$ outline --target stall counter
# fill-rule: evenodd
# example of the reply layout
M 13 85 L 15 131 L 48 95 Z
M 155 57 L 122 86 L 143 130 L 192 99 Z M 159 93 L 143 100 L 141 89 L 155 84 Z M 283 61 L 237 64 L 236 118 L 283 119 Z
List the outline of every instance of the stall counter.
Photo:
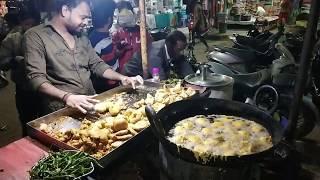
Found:
M 29 174 L 28 172 L 36 163 L 39 160 L 43 157 L 48 153 L 49 149 L 37 141 L 32 139 L 29 137 L 25 137 L 7 145 L 1 148 L 0 149 L 0 180 L 25 180 L 29 179 Z

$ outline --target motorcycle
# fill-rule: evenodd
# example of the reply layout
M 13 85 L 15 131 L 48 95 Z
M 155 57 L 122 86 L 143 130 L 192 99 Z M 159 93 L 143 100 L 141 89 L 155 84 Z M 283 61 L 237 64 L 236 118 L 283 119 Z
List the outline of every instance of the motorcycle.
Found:
M 243 36 L 245 37 L 249 37 L 257 39 L 266 39 L 271 35 L 273 34 L 268 30 L 265 30 L 261 32 L 259 30 L 259 26 L 260 28 L 263 27 L 263 30 L 266 25 L 265 23 L 260 21 L 257 18 L 253 25 L 249 27 L 249 29 L 247 33 L 247 36 Z
M 289 50 L 279 43 L 275 47 L 281 55 L 280 58 L 274 61 L 270 68 L 266 68 L 252 73 L 245 73 L 234 70 L 229 66 L 220 62 L 207 62 L 211 66 L 210 70 L 215 73 L 227 75 L 233 77 L 235 81 L 234 88 L 234 95 L 233 99 L 239 101 L 251 104 L 267 112 L 280 122 L 285 129 L 288 124 L 288 119 L 290 108 L 290 104 L 293 99 L 293 92 L 296 75 L 296 68 L 298 66 Z M 312 101 L 312 97 L 307 93 L 303 98 L 301 111 L 299 114 L 296 136 L 301 138 L 311 132 L 314 127 L 316 122 L 320 122 L 320 116 L 316 106 Z
M 246 42 L 249 44 L 241 44 L 234 40 L 235 46 L 239 48 L 215 47 L 213 51 L 208 54 L 209 61 L 216 62 L 220 62 L 228 65 L 232 67 L 236 70 L 242 72 L 254 72 L 260 69 L 264 69 L 271 65 L 273 60 L 279 58 L 280 56 L 278 52 L 275 48 L 275 45 L 283 35 L 284 30 L 280 29 L 277 33 L 272 35 L 265 41 L 258 43 L 257 44 L 257 40 Z
M 264 31 L 255 36 L 250 35 L 250 29 L 246 37 L 238 34 L 233 34 L 233 37 L 230 37 L 234 44 L 233 47 L 236 48 L 242 48 L 246 49 L 248 47 L 255 49 L 256 48 L 260 51 L 265 51 L 268 46 L 268 42 L 269 44 L 273 39 L 277 38 L 282 35 L 284 31 L 283 27 L 279 27 L 279 28 L 278 32 L 274 34 L 267 30 Z M 256 30 L 257 32 L 257 27 Z
M 271 66 L 272 86 L 278 95 L 278 99 L 277 108 L 273 112 L 274 115 L 279 117 L 278 118 L 285 128 L 288 124 L 288 118 L 290 110 L 290 105 L 294 97 L 294 90 L 297 77 L 298 73 L 299 63 L 294 57 L 290 51 L 284 45 L 280 44 L 276 44 L 276 48 L 281 54 L 280 58 L 274 61 Z M 306 135 L 313 130 L 316 124 L 320 122 L 320 116 L 319 111 L 316 105 L 313 100 L 312 91 L 311 93 L 310 88 L 306 88 L 306 92 L 302 99 L 302 103 L 299 114 L 297 128 L 296 137 L 302 137 Z M 259 95 L 260 97 L 260 102 L 261 102 L 261 99 L 263 88 L 257 90 L 254 97 L 254 101 L 257 106 L 261 108 L 262 103 L 259 103 Z M 312 77 L 307 80 L 308 87 L 312 86 L 311 81 Z
M 299 61 L 303 45 L 304 37 L 304 32 L 296 33 L 295 34 L 290 32 L 289 33 L 285 33 L 284 36 L 283 41 L 279 40 L 279 42 L 283 43 L 285 46 L 291 53 L 294 57 L 296 61 Z
M 279 32 L 266 42 L 262 44 L 257 48 L 253 48 L 249 46 L 245 46 L 240 44 L 237 45 L 243 47 L 241 48 L 216 47 L 215 47 L 213 51 L 208 54 L 209 61 L 216 62 L 220 62 L 231 66 L 238 71 L 243 72 L 254 72 L 258 69 L 262 69 L 266 67 L 271 64 L 273 60 L 279 58 L 279 54 L 275 49 L 275 45 L 281 36 L 281 32 Z
M 226 75 L 232 77 L 234 80 L 234 89 L 237 91 L 234 91 L 233 100 L 244 102 L 246 101 L 247 97 L 253 96 L 254 92 L 262 85 L 267 84 L 271 82 L 271 71 L 268 69 L 263 69 L 255 72 L 249 73 L 243 73 L 233 69 L 233 68 L 225 64 L 218 62 L 208 62 L 209 67 L 210 71 L 214 73 Z

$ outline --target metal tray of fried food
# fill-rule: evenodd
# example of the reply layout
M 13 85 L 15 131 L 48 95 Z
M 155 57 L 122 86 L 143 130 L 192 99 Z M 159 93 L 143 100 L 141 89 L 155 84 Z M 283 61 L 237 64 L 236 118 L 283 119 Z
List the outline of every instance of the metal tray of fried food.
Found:
M 67 107 L 32 121 L 27 124 L 28 135 L 38 140 L 49 147 L 62 149 L 67 150 L 76 150 L 76 148 L 69 145 L 52 137 L 44 132 L 40 131 L 40 124 L 44 123 L 53 125 L 57 130 L 67 131 L 68 129 L 75 128 L 79 128 L 81 123 L 81 119 L 86 116 L 91 116 L 81 114 L 78 110 Z M 145 85 L 137 87 L 134 91 L 131 87 L 125 86 L 118 87 L 100 94 L 96 98 L 101 100 L 110 97 L 115 94 L 126 92 L 128 93 L 128 103 L 132 103 L 146 97 L 147 93 L 153 94 L 158 88 L 163 85 L 155 83 L 150 82 L 146 82 Z M 107 166 L 127 152 L 134 148 L 138 145 L 143 142 L 147 134 L 152 132 L 147 128 L 138 133 L 138 134 L 129 139 L 121 145 L 108 153 L 98 160 L 102 165 Z M 70 118 L 60 118 L 68 116 Z M 94 117 L 90 117 L 90 120 L 94 119 Z

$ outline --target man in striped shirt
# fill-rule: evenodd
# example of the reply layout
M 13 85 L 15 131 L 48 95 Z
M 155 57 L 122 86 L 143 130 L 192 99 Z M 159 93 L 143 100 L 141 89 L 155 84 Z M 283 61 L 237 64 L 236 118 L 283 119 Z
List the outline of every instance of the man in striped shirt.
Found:
M 116 6 L 115 2 L 111 0 L 112 1 L 98 1 L 99 3 L 94 4 L 92 15 L 92 20 L 94 28 L 89 34 L 89 38 L 93 47 L 102 60 L 107 64 L 115 71 L 119 72 L 119 57 L 123 52 L 123 50 L 117 50 L 121 48 L 115 47 L 112 42 L 112 39 L 109 33 L 109 29 L 110 29 L 113 23 L 113 17 Z M 109 80 L 105 80 L 95 76 L 92 76 L 93 85 L 97 93 L 100 93 L 118 86 L 119 83 L 117 81 Z

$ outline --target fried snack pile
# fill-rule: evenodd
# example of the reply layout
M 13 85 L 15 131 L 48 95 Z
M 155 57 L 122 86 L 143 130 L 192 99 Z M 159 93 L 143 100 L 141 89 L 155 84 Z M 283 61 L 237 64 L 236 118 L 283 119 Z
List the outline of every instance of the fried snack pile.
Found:
M 205 116 L 199 115 L 201 116 L 190 117 L 179 122 L 170 130 L 168 139 L 179 146 L 186 148 L 193 151 L 196 157 L 204 160 L 208 157 L 217 156 L 239 156 L 252 154 L 261 152 L 272 147 L 272 139 L 268 131 L 261 125 L 253 121 L 238 117 L 233 116 L 217 115 Z
M 145 98 L 135 102 L 130 105 L 130 103 L 126 102 L 126 93 L 122 93 L 116 94 L 107 99 L 106 99 L 95 105 L 95 110 L 98 116 L 93 122 L 89 116 L 82 119 L 80 128 L 75 129 L 71 129 L 67 131 L 56 131 L 49 125 L 42 123 L 39 129 L 54 138 L 80 150 L 86 152 L 99 159 L 131 138 L 150 125 L 145 113 L 145 107 L 147 104 L 152 106 L 157 111 L 169 104 L 177 101 L 182 100 L 195 94 L 195 91 L 189 88 L 182 87 L 180 83 L 173 87 L 164 86 L 163 88 L 157 90 L 154 96 L 150 94 Z M 60 119 L 67 119 L 71 117 L 60 117 Z

